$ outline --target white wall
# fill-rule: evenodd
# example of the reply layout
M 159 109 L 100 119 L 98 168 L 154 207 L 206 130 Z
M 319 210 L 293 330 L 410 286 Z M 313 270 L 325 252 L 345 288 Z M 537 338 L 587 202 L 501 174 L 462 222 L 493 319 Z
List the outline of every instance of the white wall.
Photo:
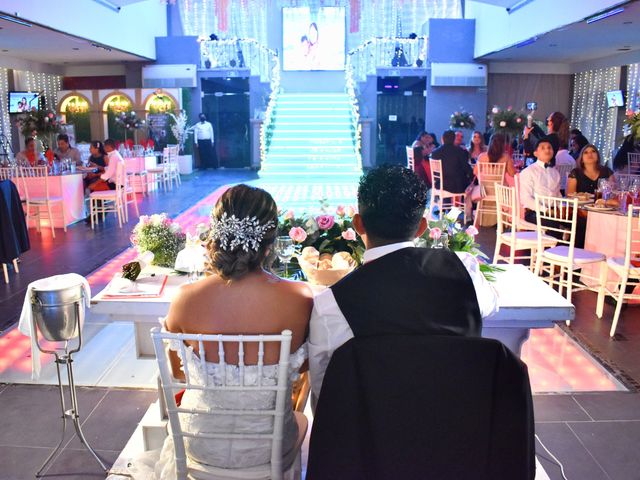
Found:
M 150 59 L 155 59 L 155 36 L 166 36 L 166 6 L 158 0 L 147 0 L 123 6 L 119 13 L 91 0 L 0 0 L 0 11 L 13 15 L 17 14 L 22 19 L 90 40 Z
M 502 7 L 498 7 L 471 0 L 467 0 L 465 8 L 465 18 L 476 18 L 475 58 L 518 44 L 537 35 L 543 34 L 569 24 L 573 23 L 624 2 L 619 0 L 537 0 L 525 6 L 510 14 Z

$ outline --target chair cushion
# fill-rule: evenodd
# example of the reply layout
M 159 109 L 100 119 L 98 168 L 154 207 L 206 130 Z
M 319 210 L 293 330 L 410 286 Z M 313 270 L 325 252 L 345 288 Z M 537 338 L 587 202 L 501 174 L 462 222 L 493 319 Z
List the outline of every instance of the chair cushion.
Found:
M 594 263 L 606 260 L 606 255 L 596 252 L 578 248 L 574 248 L 574 264 L 583 264 Z M 548 249 L 543 252 L 543 257 L 561 262 L 566 261 L 569 253 L 569 249 L 568 246 L 562 245 Z
M 537 244 L 538 237 L 537 232 L 533 231 L 516 231 L 515 236 L 516 242 L 522 243 L 526 243 Z M 542 242 L 543 246 L 552 246 L 556 244 L 558 240 L 553 237 L 547 235 L 543 235 Z M 510 242 L 514 232 L 506 232 L 501 235 L 504 240 Z
M 625 257 L 608 257 L 607 262 L 608 266 L 617 272 L 623 272 L 625 268 Z M 629 271 L 629 275 L 635 277 L 640 275 L 640 267 L 635 267 L 630 265 Z
M 47 202 L 52 203 L 61 202 L 63 201 L 63 197 L 57 196 L 49 196 L 48 201 L 46 197 L 33 197 L 29 198 L 29 203 L 34 204 L 46 204 Z
M 103 191 L 99 191 L 93 192 L 90 194 L 90 198 L 109 199 L 115 199 L 117 196 L 117 191 L 115 190 L 107 190 Z

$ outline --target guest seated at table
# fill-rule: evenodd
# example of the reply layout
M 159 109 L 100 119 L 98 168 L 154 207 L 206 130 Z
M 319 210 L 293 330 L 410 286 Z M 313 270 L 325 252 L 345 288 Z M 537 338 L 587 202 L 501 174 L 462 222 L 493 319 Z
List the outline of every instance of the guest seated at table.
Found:
M 478 161 L 478 157 L 483 153 L 487 151 L 487 147 L 484 141 L 484 136 L 478 131 L 474 131 L 468 147 L 468 150 L 470 158 L 470 163 L 474 164 Z
M 467 151 L 454 145 L 455 137 L 455 133 L 451 130 L 446 130 L 442 136 L 442 141 L 443 145 L 432 152 L 431 158 L 435 160 L 441 160 L 442 164 L 443 186 L 436 185 L 435 188 L 442 188 L 447 191 L 453 193 L 464 193 L 472 178 L 472 169 L 468 162 L 469 156 Z
M 85 187 L 86 188 L 91 184 L 99 180 L 102 173 L 104 173 L 107 165 L 106 160 L 107 155 L 103 143 L 99 141 L 92 141 L 90 144 L 90 156 L 89 156 L 87 168 L 93 169 L 93 171 L 87 172 L 84 179 Z
M 560 197 L 560 174 L 555 168 L 551 167 L 551 163 L 554 152 L 552 144 L 552 140 L 547 137 L 543 137 L 537 143 L 534 151 L 537 161 L 526 168 L 519 174 L 520 190 L 520 203 L 525 209 L 525 220 L 532 223 L 536 224 L 536 214 L 535 193 L 545 196 L 553 196 Z
M 468 149 L 464 143 L 464 134 L 462 131 L 458 130 L 455 133 L 454 145 L 461 148 L 464 150 Z
M 120 154 L 116 149 L 115 141 L 112 139 L 106 139 L 103 145 L 104 149 L 107 155 L 106 159 L 107 167 L 106 171 L 99 176 L 99 178 L 88 186 L 90 191 L 96 191 L 115 190 L 116 186 L 117 168 L 118 163 L 124 164 L 124 160 Z
M 516 170 L 506 142 L 506 136 L 500 133 L 492 134 L 489 144 L 489 147 L 487 152 L 481 154 L 478 158 L 478 163 L 484 162 L 497 163 L 501 163 L 505 164 L 505 184 L 509 186 L 514 186 L 514 177 L 516 173 Z M 474 175 L 477 175 L 478 171 L 477 164 L 474 168 Z
M 583 148 L 578 158 L 576 168 L 571 171 L 567 183 L 567 194 L 584 193 L 596 194 L 595 193 L 599 179 L 609 179 L 613 174 L 612 170 L 607 166 L 602 164 L 600 154 L 596 146 L 589 144 Z
M 418 134 L 418 135 L 412 145 L 414 157 L 414 171 L 422 181 L 423 180 L 430 188 L 431 184 L 431 172 L 429 162 L 429 156 L 434 146 L 429 142 L 430 136 L 427 132 L 423 131 Z
M 377 167 L 361 178 L 358 191 L 358 214 L 354 215 L 353 226 L 365 242 L 364 265 L 315 297 L 309 336 L 309 355 L 312 390 L 317 399 L 320 392 L 325 371 L 334 351 L 353 337 L 396 334 L 477 336 L 481 334 L 482 317 L 490 315 L 496 308 L 496 296 L 480 272 L 476 259 L 468 254 L 458 255 L 446 249 L 415 248 L 413 240 L 427 229 L 427 222 L 424 216 L 427 200 L 427 188 L 414 173 L 397 165 Z
M 577 161 L 583 148 L 587 146 L 589 142 L 587 138 L 580 134 L 581 135 L 575 135 L 571 137 L 570 142 L 570 153 L 573 158 Z
M 19 166 L 30 167 L 45 165 L 47 163 L 45 158 L 41 152 L 37 152 L 35 140 L 32 136 L 25 139 L 25 149 L 21 151 L 17 154 L 15 158 L 16 162 Z
M 75 148 L 70 146 L 69 141 L 68 135 L 64 134 L 59 134 L 57 137 L 57 144 L 58 148 L 54 152 L 58 157 L 59 160 L 63 162 L 68 160 L 69 161 L 77 166 L 82 166 L 81 154 L 79 150 Z
M 312 307 L 312 292 L 304 283 L 281 279 L 268 270 L 277 234 L 278 209 L 271 195 L 264 190 L 240 184 L 227 190 L 218 201 L 212 213 L 211 231 L 207 245 L 209 276 L 195 283 L 184 285 L 172 300 L 164 326 L 169 332 L 198 334 L 277 334 L 288 329 L 293 333 L 289 368 L 290 378 L 294 379 L 307 358 L 306 336 Z M 199 438 L 185 442 L 187 457 L 206 470 L 207 466 L 232 469 L 264 465 L 270 462 L 271 445 L 269 440 L 230 440 Z M 191 431 L 205 434 L 228 433 L 262 432 L 266 428 L 261 415 L 254 416 L 191 416 Z M 207 366 L 201 365 L 198 342 L 186 342 L 189 348 L 180 359 L 178 351 L 170 351 L 173 374 L 182 379 L 181 362 L 188 363 L 192 382 L 196 371 L 201 376 L 208 375 L 211 384 L 219 384 L 215 374 L 218 355 L 218 344 L 204 344 Z M 272 382 L 277 375 L 279 345 L 266 343 L 264 355 L 265 367 L 259 370 L 257 346 L 246 345 L 244 355 L 246 378 L 257 378 L 261 372 L 263 382 Z M 181 399 L 181 408 L 216 408 L 216 404 L 208 404 L 211 393 L 190 388 Z M 264 410 L 269 408 L 270 398 L 250 396 L 247 392 L 224 393 L 237 396 L 237 410 Z M 290 403 L 286 408 L 284 427 L 283 454 L 291 450 L 298 436 L 298 429 Z M 169 435 L 154 471 L 168 474 L 159 478 L 175 478 L 170 466 L 174 455 L 172 439 Z M 227 363 L 237 361 L 238 349 L 226 351 Z M 237 370 L 229 368 L 226 375 L 238 375 Z M 133 478 L 157 478 L 141 474 Z

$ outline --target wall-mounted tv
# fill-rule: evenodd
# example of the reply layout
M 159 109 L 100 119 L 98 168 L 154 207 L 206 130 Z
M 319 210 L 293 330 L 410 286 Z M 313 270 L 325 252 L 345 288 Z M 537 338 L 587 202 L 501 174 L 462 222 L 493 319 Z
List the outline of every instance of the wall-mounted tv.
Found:
M 308 7 L 283 7 L 282 11 L 283 31 L 283 70 L 291 71 L 334 70 L 344 70 L 345 58 L 345 7 L 319 7 L 312 10 Z
M 608 107 L 624 107 L 624 101 L 623 94 L 621 90 L 616 90 L 614 91 L 610 91 L 606 93 Z
M 39 109 L 39 100 L 40 92 L 9 91 L 8 96 L 9 113 L 21 113 Z

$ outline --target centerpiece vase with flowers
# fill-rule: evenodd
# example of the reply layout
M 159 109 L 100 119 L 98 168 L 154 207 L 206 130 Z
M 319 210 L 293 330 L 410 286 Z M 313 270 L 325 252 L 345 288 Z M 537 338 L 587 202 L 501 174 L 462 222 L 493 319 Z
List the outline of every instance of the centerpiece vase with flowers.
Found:
M 493 129 L 495 133 L 501 133 L 506 135 L 509 140 L 509 145 L 514 140 L 518 141 L 525 125 L 526 125 L 526 115 L 523 113 L 514 111 L 510 105 L 506 109 L 502 109 L 498 106 L 494 106 L 491 111 L 490 120 L 490 125 Z
M 149 216 L 144 215 L 140 216 L 139 223 L 135 226 L 130 239 L 132 243 L 140 254 L 148 251 L 153 253 L 153 260 L 151 264 L 164 267 L 174 267 L 178 252 L 184 248 L 186 240 L 186 236 L 179 224 L 168 217 L 166 213 L 162 213 Z
M 61 117 L 58 116 L 55 111 L 48 109 L 36 110 L 35 108 L 17 118 L 17 125 L 24 137 L 32 137 L 39 140 L 42 144 L 44 153 L 49 163 L 52 168 L 54 157 L 53 151 L 56 134 L 61 133 L 63 124 Z
M 281 213 L 279 220 L 279 235 L 288 235 L 297 246 L 298 252 L 294 259 L 299 265 L 309 282 L 314 284 L 330 286 L 352 271 L 361 263 L 365 248 L 362 240 L 353 228 L 352 219 L 356 211 L 354 207 L 337 206 L 334 213 L 330 213 L 326 200 L 322 200 L 320 211 L 317 215 L 307 213 L 297 216 L 290 210 Z
M 472 113 L 467 112 L 462 109 L 453 113 L 450 118 L 450 128 L 454 130 L 460 129 L 464 129 L 471 130 L 475 129 L 476 125 L 475 119 Z

